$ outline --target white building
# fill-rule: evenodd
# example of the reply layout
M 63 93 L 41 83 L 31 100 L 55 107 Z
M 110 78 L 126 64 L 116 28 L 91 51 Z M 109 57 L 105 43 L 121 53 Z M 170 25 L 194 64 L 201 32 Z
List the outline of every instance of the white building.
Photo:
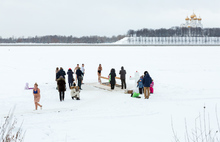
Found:
M 201 17 L 197 18 L 197 17 L 194 12 L 190 17 L 189 19 L 188 15 L 185 19 L 186 23 L 182 24 L 181 25 L 180 27 L 192 28 L 190 27 L 194 28 L 198 27 L 199 28 L 203 28 L 203 26 L 201 22 L 202 18 Z

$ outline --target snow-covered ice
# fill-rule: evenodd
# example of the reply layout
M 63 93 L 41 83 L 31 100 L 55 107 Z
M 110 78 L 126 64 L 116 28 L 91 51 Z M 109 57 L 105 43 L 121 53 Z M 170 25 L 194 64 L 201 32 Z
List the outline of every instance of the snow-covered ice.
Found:
M 79 47 L 75 46 L 61 47 L 26 47 L 16 47 L 0 47 L 0 53 L 1 79 L 0 84 L 1 88 L 0 93 L 0 120 L 1 124 L 11 108 L 16 105 L 15 116 L 20 124 L 24 120 L 23 128 L 26 132 L 25 138 L 25 142 L 92 142 L 119 142 L 123 141 L 130 142 L 136 141 L 143 142 L 149 141 L 154 142 L 167 142 L 174 141 L 171 123 L 171 118 L 173 123 L 175 131 L 180 140 L 184 141 L 185 125 L 186 118 L 189 129 L 194 128 L 195 120 L 200 114 L 203 115 L 203 107 L 206 106 L 206 112 L 210 118 L 211 130 L 216 130 L 216 118 L 215 107 L 220 111 L 220 49 L 219 47 L 123 47 L 118 46 L 108 47 Z M 98 82 L 97 75 L 97 69 L 100 62 L 103 67 L 102 75 L 107 77 L 111 68 L 116 68 L 117 77 L 122 64 L 127 71 L 127 78 L 128 88 L 133 88 L 134 82 L 128 78 L 134 75 L 135 71 L 139 71 L 142 75 L 146 69 L 154 80 L 155 85 L 154 89 L 155 93 L 151 95 L 149 100 L 132 98 L 122 90 L 109 91 L 96 88 L 90 84 Z M 80 64 L 85 63 L 86 73 L 84 79 L 85 85 L 82 86 L 81 101 L 72 100 L 70 96 L 70 90 L 67 89 L 64 102 L 59 102 L 58 92 L 56 91 L 55 72 L 55 67 L 63 67 L 66 72 L 68 68 L 74 68 L 78 62 Z M 25 85 L 28 81 L 29 87 L 33 87 L 33 83 L 37 82 L 41 91 L 41 103 L 43 106 L 43 110 L 34 111 L 34 106 L 32 90 L 24 90 Z

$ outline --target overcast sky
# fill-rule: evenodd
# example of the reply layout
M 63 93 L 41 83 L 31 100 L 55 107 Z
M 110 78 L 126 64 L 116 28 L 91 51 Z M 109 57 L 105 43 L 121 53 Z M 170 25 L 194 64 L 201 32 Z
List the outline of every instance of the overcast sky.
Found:
M 0 0 L 0 36 L 5 37 L 15 36 L 16 37 L 25 36 L 23 37 L 39 35 L 37 36 L 48 35 L 66 35 L 81 36 L 85 35 L 89 36 L 92 35 L 109 36 L 121 34 L 125 34 L 129 29 L 156 28 L 169 28 L 173 26 L 178 26 L 182 23 L 184 23 L 187 15 L 191 15 L 194 11 L 197 16 L 201 15 L 203 26 L 206 27 L 220 27 L 220 0 Z

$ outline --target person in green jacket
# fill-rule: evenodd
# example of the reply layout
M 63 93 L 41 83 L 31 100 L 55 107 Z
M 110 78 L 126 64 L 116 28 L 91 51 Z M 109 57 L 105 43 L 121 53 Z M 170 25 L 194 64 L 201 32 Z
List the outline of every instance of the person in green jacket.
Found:
M 139 93 L 134 92 L 134 93 L 131 94 L 131 97 L 136 98 L 141 98 L 139 95 L 141 94 Z

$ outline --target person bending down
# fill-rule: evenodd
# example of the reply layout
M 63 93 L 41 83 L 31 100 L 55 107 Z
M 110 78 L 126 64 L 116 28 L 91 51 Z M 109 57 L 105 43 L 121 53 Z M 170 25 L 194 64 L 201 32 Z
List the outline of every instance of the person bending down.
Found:
M 73 100 L 74 100 L 75 97 L 77 99 L 75 100 L 80 100 L 80 90 L 78 86 L 72 86 L 70 87 L 71 91 L 70 94 Z
M 136 98 L 141 98 L 139 95 L 141 94 L 139 93 L 134 92 L 134 93 L 131 94 L 131 97 Z

